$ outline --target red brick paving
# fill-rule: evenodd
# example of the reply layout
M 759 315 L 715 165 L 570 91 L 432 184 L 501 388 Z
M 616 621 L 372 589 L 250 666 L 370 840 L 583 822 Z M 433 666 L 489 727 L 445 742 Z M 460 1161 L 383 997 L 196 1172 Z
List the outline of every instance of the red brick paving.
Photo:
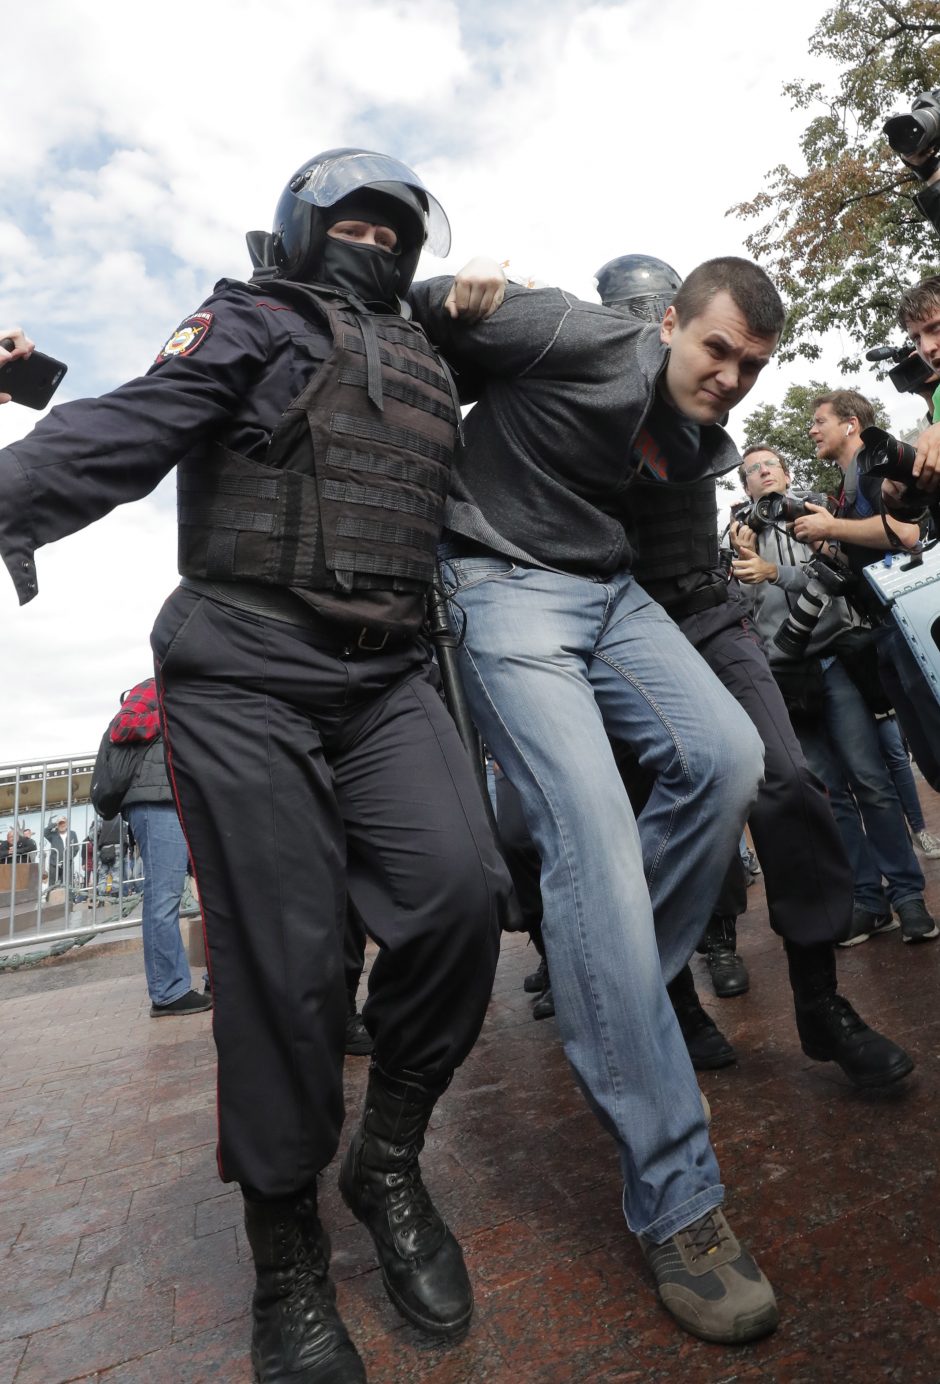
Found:
M 544 1384 L 757 1381 L 797 1384 L 940 1381 L 940 1008 L 940 943 L 904 947 L 897 932 L 839 954 L 843 988 L 863 1014 L 909 1046 L 919 1062 L 914 1077 L 887 1095 L 861 1095 L 832 1067 L 807 1061 L 796 1042 L 781 948 L 769 932 L 759 883 L 740 934 L 753 979 L 749 996 L 708 1004 L 741 1055 L 737 1067 L 704 1076 L 733 1225 L 753 1245 L 778 1292 L 783 1322 L 774 1337 L 740 1351 L 707 1346 L 679 1333 L 656 1303 L 641 1260 L 621 1218 L 617 1160 L 567 1072 L 553 1022 L 534 1023 L 520 982 L 534 960 L 519 938 L 506 939 L 488 1019 L 478 1046 L 437 1108 L 424 1159 L 427 1177 L 466 1251 L 478 1299 L 473 1329 L 464 1343 L 448 1348 L 426 1344 L 396 1316 L 384 1294 L 366 1233 L 349 1217 L 327 1172 L 320 1200 L 333 1243 L 341 1309 L 376 1384 Z M 165 1384 L 250 1381 L 248 1304 L 252 1278 L 237 1194 L 217 1181 L 214 1158 L 214 1058 L 207 1018 L 151 1022 L 138 954 L 101 952 L 0 980 L 0 1384 Z M 348 1059 L 347 1096 L 351 1120 L 360 1106 L 367 1063 Z M 930 907 L 940 916 L 940 861 L 924 862 Z M 940 799 L 922 789 L 930 827 L 940 829 Z

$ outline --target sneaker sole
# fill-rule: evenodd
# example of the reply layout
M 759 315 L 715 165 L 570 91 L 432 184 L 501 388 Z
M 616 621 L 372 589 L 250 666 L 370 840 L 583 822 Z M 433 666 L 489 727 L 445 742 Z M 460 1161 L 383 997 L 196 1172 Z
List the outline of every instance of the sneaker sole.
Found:
M 168 1008 L 152 1007 L 150 1013 L 150 1017 L 161 1018 L 182 1018 L 211 1013 L 213 1007 L 211 1004 L 203 1007 L 180 1010 L 175 1010 Z
M 779 1323 L 779 1311 L 775 1303 L 758 1311 L 736 1319 L 731 1332 L 711 1332 L 680 1317 L 664 1303 L 674 1320 L 685 1330 L 698 1338 L 712 1343 L 725 1344 L 741 1344 L 761 1338 L 770 1334 L 776 1329 Z
M 837 943 L 838 947 L 847 948 L 857 945 L 870 939 L 897 930 L 901 925 L 897 919 L 892 917 L 890 921 L 881 926 L 874 928 L 869 932 L 863 933 L 851 938 Z
M 902 934 L 902 942 L 907 943 L 917 943 L 935 939 L 940 933 L 940 927 L 935 925 L 931 931 L 912 935 Z

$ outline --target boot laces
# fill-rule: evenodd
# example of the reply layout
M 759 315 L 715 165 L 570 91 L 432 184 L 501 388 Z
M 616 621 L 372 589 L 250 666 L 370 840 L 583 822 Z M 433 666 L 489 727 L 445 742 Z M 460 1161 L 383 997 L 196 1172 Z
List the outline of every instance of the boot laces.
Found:
M 723 1244 L 730 1241 L 730 1233 L 715 1208 L 704 1216 L 679 1232 L 683 1237 L 690 1252 L 690 1260 L 694 1263 L 698 1260 L 718 1251 Z
M 417 1234 L 434 1229 L 438 1219 L 429 1194 L 422 1180 L 419 1166 L 416 1159 L 412 1165 L 399 1172 L 386 1175 L 386 1183 L 391 1219 L 396 1226 L 403 1227 L 407 1226 Z
M 836 1022 L 846 1036 L 851 1036 L 865 1031 L 867 1026 L 844 996 L 837 993 L 825 997 L 824 1002 L 821 1006 L 822 1012 Z

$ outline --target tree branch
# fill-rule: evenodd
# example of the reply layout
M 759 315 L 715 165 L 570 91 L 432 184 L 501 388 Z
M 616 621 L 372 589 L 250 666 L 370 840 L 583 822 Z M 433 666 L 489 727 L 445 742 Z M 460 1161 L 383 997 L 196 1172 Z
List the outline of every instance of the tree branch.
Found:
M 878 197 L 890 191 L 896 190 L 901 186 L 912 180 L 904 179 L 901 184 L 894 182 L 876 189 L 870 189 L 857 195 L 847 198 L 837 205 L 835 215 L 839 215 L 849 207 L 868 199 Z

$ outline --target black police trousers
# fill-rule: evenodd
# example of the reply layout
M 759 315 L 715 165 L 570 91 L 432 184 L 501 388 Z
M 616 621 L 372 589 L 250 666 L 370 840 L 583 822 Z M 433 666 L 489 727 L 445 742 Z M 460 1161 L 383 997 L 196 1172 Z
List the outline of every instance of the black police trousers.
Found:
M 738 602 L 731 599 L 723 605 L 678 620 L 679 627 L 754 723 L 766 748 L 764 778 L 748 822 L 764 876 L 771 927 L 782 937 L 801 946 L 840 941 L 851 929 L 854 879 L 824 786 L 810 771 L 793 728 L 782 696 L 759 643 L 749 629 Z M 716 910 L 738 913 L 744 911 L 744 898 L 737 909 L 726 901 L 729 895 L 745 892 L 737 859 L 730 863 L 735 880 L 728 879 Z
M 223 1180 L 236 1180 L 263 1197 L 289 1196 L 310 1184 L 336 1153 L 344 1113 L 342 1075 L 346 1011 L 343 947 L 347 892 L 378 948 L 363 1016 L 383 1070 L 417 1074 L 427 1085 L 443 1087 L 473 1045 L 482 1024 L 498 957 L 500 901 L 509 885 L 484 812 L 473 769 L 431 679 L 427 649 L 417 640 L 370 653 L 296 626 L 232 608 L 182 587 L 169 596 L 152 634 L 172 784 L 193 860 L 203 914 L 214 1004 L 213 1030 L 218 1056 L 219 1169 Z

